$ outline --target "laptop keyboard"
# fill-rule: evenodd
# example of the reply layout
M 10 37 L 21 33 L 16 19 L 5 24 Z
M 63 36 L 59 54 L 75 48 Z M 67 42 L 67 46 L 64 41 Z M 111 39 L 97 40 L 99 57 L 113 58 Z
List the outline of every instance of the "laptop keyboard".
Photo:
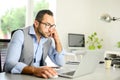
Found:
M 63 73 L 64 75 L 68 75 L 72 76 L 75 72 L 76 71 L 71 71 L 69 72 Z
M 66 64 L 75 65 L 79 65 L 81 63 L 77 61 L 67 61 Z

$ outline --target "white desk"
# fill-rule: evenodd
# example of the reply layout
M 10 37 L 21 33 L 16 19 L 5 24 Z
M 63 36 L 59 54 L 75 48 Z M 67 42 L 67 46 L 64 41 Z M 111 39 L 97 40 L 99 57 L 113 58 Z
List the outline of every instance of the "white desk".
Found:
M 99 64 L 97 67 L 97 68 L 94 73 L 90 74 L 80 77 L 72 79 L 69 80 L 119 80 L 120 80 L 120 68 L 114 68 L 116 69 L 113 68 L 109 69 L 105 69 L 104 64 Z M 47 79 L 40 78 L 33 76 L 28 75 L 14 74 L 4 73 L 0 73 L 0 80 L 45 80 Z M 70 79 L 68 78 L 59 77 L 56 79 L 49 79 L 52 80 L 68 80 Z M 70 68 L 74 67 L 75 69 L 75 66 L 74 66 L 70 67 Z M 68 67 L 67 71 L 69 69 Z

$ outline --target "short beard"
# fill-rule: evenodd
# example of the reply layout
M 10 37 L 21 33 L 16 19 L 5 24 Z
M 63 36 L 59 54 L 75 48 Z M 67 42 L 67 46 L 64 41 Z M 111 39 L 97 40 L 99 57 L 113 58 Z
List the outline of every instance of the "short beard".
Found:
M 38 30 L 39 34 L 44 37 L 47 38 L 42 32 Z
M 48 38 L 41 32 L 43 31 L 39 30 L 39 28 L 37 28 L 37 32 L 42 36 L 46 38 Z M 39 24 L 39 26 L 40 26 L 40 25 Z

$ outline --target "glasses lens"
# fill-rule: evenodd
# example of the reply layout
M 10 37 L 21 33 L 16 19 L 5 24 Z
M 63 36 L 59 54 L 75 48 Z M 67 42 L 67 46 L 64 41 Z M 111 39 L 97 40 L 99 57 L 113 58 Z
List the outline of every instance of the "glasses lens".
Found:
M 45 28 L 55 28 L 57 26 L 55 24 L 51 25 L 50 23 L 39 22 L 45 26 Z

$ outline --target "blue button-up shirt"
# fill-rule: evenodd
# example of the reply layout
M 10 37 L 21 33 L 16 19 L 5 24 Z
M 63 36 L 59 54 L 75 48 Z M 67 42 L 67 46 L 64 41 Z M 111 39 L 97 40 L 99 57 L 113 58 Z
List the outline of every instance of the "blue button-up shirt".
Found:
M 11 71 L 11 73 L 21 73 L 23 69 L 23 68 L 27 66 L 25 63 L 19 62 L 20 54 L 21 56 L 22 47 L 24 40 L 24 33 L 20 30 L 19 30 L 15 32 L 12 38 L 8 48 L 7 54 L 8 54 L 6 58 L 7 67 L 8 65 L 9 67 L 12 62 L 13 64 L 15 60 L 17 63 L 13 68 Z M 37 39 L 35 35 L 34 27 L 32 25 L 30 28 L 29 34 L 32 34 L 33 35 L 32 39 L 33 38 L 34 51 L 34 55 L 33 59 L 35 59 L 35 60 L 32 65 L 36 67 L 41 67 L 39 66 L 42 54 L 42 49 L 43 45 L 47 40 L 47 38 L 42 37 L 39 43 L 38 44 Z M 52 46 L 49 51 L 53 51 L 52 54 L 50 54 L 48 53 L 49 56 L 52 61 L 59 66 L 62 66 L 64 63 L 64 55 L 65 51 L 63 50 L 62 49 L 61 53 L 58 53 L 55 48 L 55 44 L 53 38 L 52 41 Z

